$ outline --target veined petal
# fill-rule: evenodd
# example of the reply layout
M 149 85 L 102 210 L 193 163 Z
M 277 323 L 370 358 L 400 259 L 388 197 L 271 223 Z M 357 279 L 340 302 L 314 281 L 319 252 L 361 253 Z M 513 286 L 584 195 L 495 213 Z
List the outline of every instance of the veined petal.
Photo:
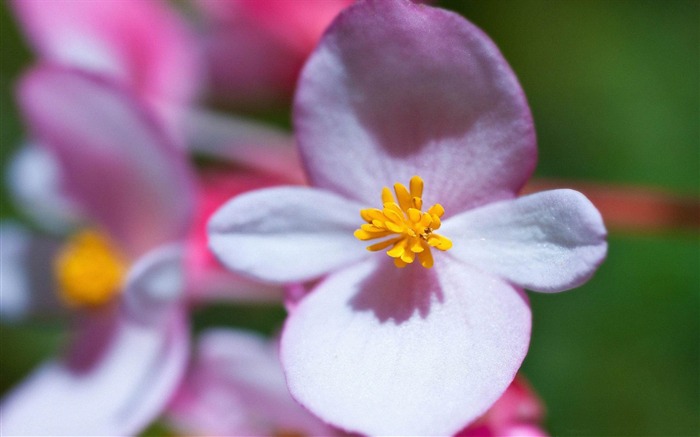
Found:
M 599 212 L 582 193 L 571 190 L 563 189 L 542 192 L 522 197 L 515 200 L 499 202 L 469 211 L 449 219 L 443 223 L 442 232 L 453 240 L 454 245 L 448 254 L 463 262 L 499 276 L 523 287 L 541 292 L 555 292 L 577 287 L 590 278 L 607 253 L 606 230 Z
M 188 334 L 183 312 L 178 309 L 161 324 L 145 325 L 117 317 L 109 317 L 105 314 L 94 314 L 80 332 L 85 336 L 77 338 L 67 359 L 47 362 L 36 370 L 7 396 L 0 406 L 3 435 L 24 436 L 48 435 L 59 436 L 135 435 L 159 414 L 179 382 L 186 363 L 188 348 Z
M 530 311 L 525 294 L 499 279 L 461 265 L 443 256 L 431 271 L 413 265 L 399 270 L 388 260 L 360 263 L 331 275 L 298 305 L 287 321 L 282 335 L 281 356 L 291 394 L 299 401 L 322 419 L 348 430 L 371 435 L 452 435 L 482 414 L 501 395 L 512 380 L 525 355 L 530 337 Z
M 406 0 L 359 2 L 342 12 L 324 36 L 304 68 L 298 86 L 294 108 L 294 121 L 299 147 L 312 184 L 373 205 L 381 187 L 419 175 L 425 180 L 425 204 L 442 203 L 448 216 L 491 201 L 514 197 L 532 172 L 536 159 L 534 130 L 529 108 L 517 79 L 495 45 L 482 31 L 456 14 Z
M 54 153 L 60 163 L 67 190 L 89 216 L 107 228 L 113 237 L 132 255 L 137 255 L 160 244 L 182 238 L 187 229 L 193 207 L 193 180 L 183 152 L 178 149 L 142 102 L 125 89 L 105 79 L 81 71 L 47 66 L 30 71 L 20 83 L 19 92 L 21 107 L 35 136 Z
M 58 0 L 15 0 L 10 3 L 32 45 L 46 60 L 105 74 L 135 89 L 140 95 L 156 100 L 165 100 L 183 103 L 193 99 L 200 82 L 200 62 L 194 36 L 184 22 L 164 1 L 116 0 L 84 1 Z
M 361 220 L 360 213 L 361 205 L 326 191 L 299 187 L 282 187 L 259 190 L 236 197 L 215 213 L 209 223 L 210 248 L 223 264 L 235 272 L 260 280 L 283 283 L 310 280 L 367 256 L 364 244 L 354 237 L 353 233 Z

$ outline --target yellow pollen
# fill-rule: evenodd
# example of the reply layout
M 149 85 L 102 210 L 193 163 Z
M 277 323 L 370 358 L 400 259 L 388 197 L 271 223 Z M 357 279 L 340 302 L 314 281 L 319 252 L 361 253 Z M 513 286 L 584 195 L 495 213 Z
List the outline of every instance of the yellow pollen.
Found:
M 394 184 L 395 198 L 388 186 L 383 188 L 381 196 L 383 204 L 383 209 L 370 208 L 361 210 L 360 215 L 367 222 L 354 232 L 354 236 L 360 240 L 365 241 L 388 237 L 384 240 L 366 247 L 371 251 L 377 251 L 388 249 L 386 253 L 393 258 L 396 266 L 401 268 L 411 263 L 417 258 L 422 266 L 430 269 L 434 264 L 431 247 L 442 251 L 449 250 L 452 246 L 451 240 L 433 232 L 441 227 L 441 218 L 445 212 L 443 207 L 439 204 L 432 205 L 426 212 L 422 212 L 422 204 L 423 180 L 417 176 L 413 176 L 410 181 L 409 188 L 399 183 Z
M 126 272 L 126 264 L 124 259 L 115 249 L 106 237 L 95 231 L 89 230 L 80 232 L 71 237 L 58 254 L 54 261 L 54 268 L 59 288 L 60 297 L 67 305 L 75 307 L 94 307 L 102 305 L 108 302 L 121 290 Z

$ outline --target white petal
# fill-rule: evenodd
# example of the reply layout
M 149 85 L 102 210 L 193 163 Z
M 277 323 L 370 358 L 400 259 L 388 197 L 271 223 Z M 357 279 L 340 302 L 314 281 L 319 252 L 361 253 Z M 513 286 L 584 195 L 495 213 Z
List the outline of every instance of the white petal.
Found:
M 185 281 L 183 267 L 184 247 L 178 243 L 161 246 L 147 253 L 135 262 L 128 274 L 123 298 L 124 305 L 128 314 L 136 319 L 150 323 L 159 323 L 163 315 L 168 313 L 174 302 L 178 301 L 184 294 Z
M 582 194 L 572 190 L 554 190 L 538 193 L 513 200 L 495 203 L 460 214 L 445 221 L 439 233 L 453 240 L 453 247 L 446 253 L 464 262 L 502 277 L 523 287 L 537 291 L 554 292 L 573 288 L 588 280 L 605 257 L 607 249 L 606 232 L 600 213 Z
M 0 319 L 5 322 L 21 320 L 28 317 L 65 315 L 67 309 L 58 298 L 53 266 L 54 258 L 59 249 L 59 244 L 54 238 L 33 234 L 19 225 L 9 222 L 0 222 Z
M 260 190 L 242 195 L 233 199 L 216 212 L 209 223 L 210 247 L 224 265 L 236 272 L 260 280 L 275 282 L 294 282 L 312 279 L 365 257 L 369 253 L 364 249 L 365 244 L 354 237 L 353 233 L 363 222 L 360 216 L 361 205 L 326 191 L 299 187 L 282 187 Z
M 8 184 L 16 201 L 22 209 L 26 213 L 38 224 L 49 231 L 58 232 L 65 232 L 77 223 L 83 216 L 79 206 L 65 191 L 61 167 L 56 158 L 47 148 L 30 144 L 23 147 L 18 151 L 11 161 L 7 176 Z
M 28 276 L 24 260 L 24 255 L 29 243 L 29 236 L 25 230 L 16 225 L 3 222 L 0 226 L 0 315 L 3 321 L 14 320 L 24 318 L 29 310 L 30 303 Z
M 281 355 L 291 394 L 319 417 L 345 429 L 371 435 L 452 435 L 485 412 L 510 384 L 526 353 L 530 335 L 530 311 L 525 295 L 505 282 L 454 262 L 447 257 L 436 257 L 436 267 L 429 270 L 414 264 L 399 270 L 389 261 L 362 263 L 331 275 L 300 303 L 288 320 L 283 333 Z
M 107 320 L 96 315 L 81 333 L 85 336 L 78 338 L 67 360 L 49 362 L 41 366 L 7 396 L 0 407 L 3 435 L 24 436 L 124 436 L 137 434 L 161 411 L 180 379 L 186 363 L 188 344 L 187 328 L 181 311 L 174 311 L 165 323 L 157 325 L 145 325 L 131 322 L 123 318 Z

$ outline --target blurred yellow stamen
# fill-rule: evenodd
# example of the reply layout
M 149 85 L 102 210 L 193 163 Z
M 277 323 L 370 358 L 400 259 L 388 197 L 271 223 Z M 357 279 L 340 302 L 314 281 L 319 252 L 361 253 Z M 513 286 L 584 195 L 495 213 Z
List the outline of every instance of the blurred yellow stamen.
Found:
M 124 259 L 116 250 L 106 237 L 97 232 L 89 230 L 78 233 L 71 237 L 58 254 L 54 263 L 54 267 L 59 289 L 60 296 L 67 305 L 78 307 L 93 307 L 102 305 L 110 301 L 121 289 L 126 271 L 126 264 Z
M 393 258 L 396 266 L 401 268 L 411 263 L 417 258 L 423 267 L 429 268 L 433 266 L 432 248 L 444 251 L 449 250 L 452 246 L 451 240 L 433 232 L 441 227 L 441 218 L 445 211 L 439 203 L 430 207 L 427 212 L 422 212 L 422 204 L 423 180 L 417 176 L 413 176 L 410 181 L 409 188 L 399 183 L 394 184 L 395 199 L 389 187 L 384 187 L 381 194 L 383 209 L 370 208 L 361 210 L 360 215 L 368 223 L 363 225 L 354 233 L 355 237 L 363 241 L 386 237 L 390 238 L 366 247 L 371 251 L 378 251 L 389 248 L 386 253 Z

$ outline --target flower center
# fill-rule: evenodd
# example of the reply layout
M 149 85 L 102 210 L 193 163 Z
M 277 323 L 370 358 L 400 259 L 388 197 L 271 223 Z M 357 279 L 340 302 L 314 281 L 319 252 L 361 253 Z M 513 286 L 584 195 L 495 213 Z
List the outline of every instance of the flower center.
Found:
M 60 251 L 54 261 L 54 268 L 59 288 L 60 296 L 67 305 L 75 307 L 93 307 L 102 305 L 110 301 L 121 289 L 126 271 L 126 262 L 106 237 L 96 231 L 88 230 L 73 235 Z
M 447 238 L 433 232 L 441 227 L 441 218 L 444 213 L 444 209 L 439 203 L 432 206 L 425 212 L 421 212 L 422 204 L 423 180 L 417 176 L 412 176 L 408 190 L 403 184 L 395 183 L 394 188 L 396 199 L 388 187 L 383 187 L 382 194 L 383 209 L 370 208 L 361 210 L 360 215 L 367 222 L 354 232 L 354 236 L 363 241 L 389 237 L 385 240 L 367 247 L 371 251 L 378 251 L 389 248 L 386 253 L 393 258 L 396 266 L 401 268 L 411 263 L 417 258 L 422 266 L 430 269 L 434 263 L 431 248 L 446 251 L 452 247 L 452 242 Z

